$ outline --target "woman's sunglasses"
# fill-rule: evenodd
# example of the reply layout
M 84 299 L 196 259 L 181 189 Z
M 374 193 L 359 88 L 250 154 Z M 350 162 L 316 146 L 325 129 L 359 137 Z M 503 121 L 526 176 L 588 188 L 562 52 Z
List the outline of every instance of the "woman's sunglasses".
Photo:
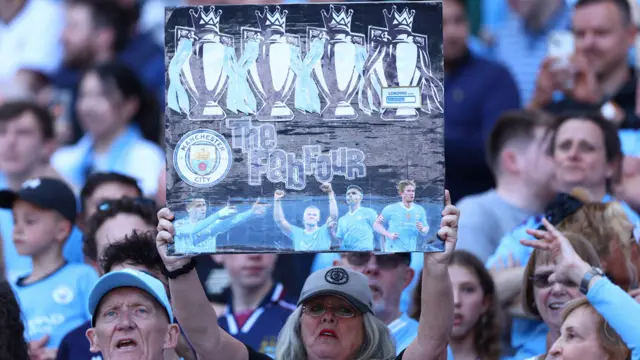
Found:
M 123 199 L 130 199 L 134 205 L 156 208 L 157 206 L 156 202 L 152 199 L 147 198 L 143 197 L 139 197 L 135 198 L 123 198 L 115 200 L 104 200 L 98 204 L 97 209 L 100 212 L 105 212 L 110 210 L 117 201 L 121 201 Z
M 405 257 L 393 254 L 385 255 L 376 255 L 369 253 L 350 253 L 345 255 L 348 262 L 353 266 L 364 266 L 370 261 L 372 257 L 375 257 L 376 261 L 378 267 L 382 269 L 393 269 L 397 268 L 401 264 L 410 265 L 410 257 Z
M 556 282 L 552 283 L 549 281 L 549 277 L 553 274 L 551 273 L 545 273 L 543 274 L 538 274 L 534 275 L 529 278 L 532 282 L 535 287 L 540 288 L 547 288 L 551 286 Z M 566 287 L 575 288 L 579 285 L 569 280 L 562 280 L 562 281 L 557 282 Z

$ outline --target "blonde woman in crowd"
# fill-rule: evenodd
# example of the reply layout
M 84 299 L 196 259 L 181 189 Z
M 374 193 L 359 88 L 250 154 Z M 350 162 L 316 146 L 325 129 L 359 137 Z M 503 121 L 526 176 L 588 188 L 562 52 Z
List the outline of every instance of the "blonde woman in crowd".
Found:
M 557 266 L 554 256 L 548 251 L 535 249 L 526 266 L 523 281 L 523 287 L 522 306 L 525 313 L 538 319 L 542 319 L 548 328 L 546 339 L 546 350 L 559 338 L 562 321 L 562 311 L 570 300 L 585 297 L 579 290 L 578 284 L 569 282 L 553 282 L 549 279 Z M 574 233 L 563 233 L 580 257 L 591 266 L 600 267 L 600 262 L 592 245 L 583 237 Z M 543 360 L 545 355 L 541 355 L 530 358 L 530 360 Z
M 566 306 L 560 331 L 560 335 L 550 348 L 546 359 L 581 360 L 640 360 L 640 327 L 637 322 L 640 317 L 640 304 L 605 276 L 602 270 L 589 264 L 578 254 L 571 241 L 545 219 L 543 223 L 546 230 L 528 230 L 527 232 L 539 240 L 521 240 L 521 244 L 550 253 L 556 265 L 549 278 L 549 282 L 577 284 L 580 292 L 586 296 L 572 302 Z
M 492 277 L 478 257 L 468 252 L 459 250 L 454 252 L 449 263 L 449 274 L 451 279 L 454 297 L 454 317 L 450 345 L 454 360 L 499 360 L 501 355 L 500 340 L 502 325 L 499 306 Z M 414 293 L 414 304 L 420 305 L 420 294 L 422 288 L 419 282 Z M 415 306 L 411 315 L 418 320 L 421 312 L 420 306 Z
M 276 354 L 277 360 L 391 360 L 439 360 L 446 356 L 453 314 L 453 299 L 448 267 L 456 243 L 459 212 L 452 204 L 447 190 L 446 195 L 446 206 L 442 213 L 441 226 L 437 234 L 445 243 L 445 252 L 424 253 L 423 288 L 421 305 L 426 311 L 421 315 L 417 338 L 410 346 L 396 357 L 395 347 L 386 325 L 375 317 L 371 308 L 373 299 L 368 280 L 364 275 L 341 267 L 323 269 L 311 274 L 305 283 L 296 309 L 283 328 L 278 339 Z M 259 353 L 233 338 L 217 326 L 215 311 L 210 306 L 194 270 L 195 262 L 192 258 L 167 256 L 167 245 L 173 242 L 174 228 L 172 222 L 175 216 L 166 208 L 157 213 L 159 219 L 157 245 L 167 269 L 174 313 L 197 354 L 203 359 L 218 358 L 228 360 L 269 360 L 268 356 Z

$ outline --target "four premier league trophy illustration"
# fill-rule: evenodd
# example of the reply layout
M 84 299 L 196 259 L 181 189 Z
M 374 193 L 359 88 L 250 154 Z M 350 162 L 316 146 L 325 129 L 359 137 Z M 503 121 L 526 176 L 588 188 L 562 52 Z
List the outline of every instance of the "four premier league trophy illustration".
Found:
M 369 26 L 369 56 L 365 64 L 364 72 L 365 82 L 359 96 L 359 103 L 362 111 L 369 115 L 374 111 L 381 112 L 381 119 L 390 121 L 399 120 L 410 121 L 417 120 L 419 116 L 416 107 L 427 113 L 443 113 L 442 99 L 443 85 L 433 76 L 428 51 L 428 43 L 427 36 L 413 33 L 412 28 L 415 14 L 415 10 L 409 10 L 406 6 L 401 14 L 394 5 L 391 13 L 383 9 L 387 28 Z M 417 88 L 419 96 L 412 96 L 421 100 L 421 105 L 414 107 L 394 107 L 383 106 L 383 88 Z
M 209 6 L 209 11 L 205 12 L 204 7 L 200 6 L 197 12 L 192 9 L 190 13 L 194 28 L 176 27 L 175 36 L 176 52 L 169 66 L 169 73 L 170 89 L 167 100 L 169 107 L 179 112 L 187 112 L 189 120 L 222 120 L 226 118 L 226 112 L 219 106 L 218 102 L 224 93 L 228 82 L 228 74 L 224 70 L 225 62 L 235 57 L 234 38 L 230 35 L 222 34 L 219 30 L 219 24 L 222 13 L 221 9 L 216 11 L 214 6 Z M 181 84 L 185 83 L 196 103 L 190 106 L 188 97 Z
M 256 41 L 260 43 L 258 57 L 254 64 L 249 67 L 249 78 L 251 86 L 262 100 L 264 104 L 257 114 L 257 121 L 288 121 L 294 118 L 293 111 L 284 103 L 290 96 L 294 89 L 296 75 L 292 67 L 292 61 L 295 57 L 300 46 L 300 37 L 286 33 L 286 23 L 287 11 L 281 11 L 279 6 L 272 14 L 266 6 L 263 13 L 256 10 L 256 14 L 260 29 L 242 27 L 241 32 L 242 42 Z
M 340 12 L 335 11 L 334 5 L 330 5 L 329 13 L 322 9 L 321 13 L 326 28 L 307 27 L 307 33 L 308 45 L 314 40 L 320 38 L 328 39 L 324 46 L 324 52 L 320 61 L 313 68 L 313 74 L 319 88 L 327 103 L 321 115 L 324 120 L 354 120 L 359 116 L 349 102 L 358 91 L 362 77 L 362 72 L 367 55 L 366 50 L 366 40 L 364 34 L 351 33 L 352 10 L 342 6 Z

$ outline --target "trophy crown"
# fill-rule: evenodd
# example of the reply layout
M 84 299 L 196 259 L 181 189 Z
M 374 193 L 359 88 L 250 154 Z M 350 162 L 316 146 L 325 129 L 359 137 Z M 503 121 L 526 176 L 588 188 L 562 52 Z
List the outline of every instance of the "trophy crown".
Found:
M 347 10 L 345 6 L 341 6 L 341 11 L 339 12 L 335 11 L 334 5 L 330 5 L 330 15 L 324 9 L 321 12 L 325 26 L 328 30 L 350 32 L 353 13 L 352 9 Z
M 194 154 L 193 159 L 196 160 L 208 160 L 210 157 L 210 151 L 206 150 L 206 148 L 202 147 Z
M 271 30 L 276 30 L 283 33 L 285 32 L 286 24 L 286 17 L 288 13 L 288 10 L 281 11 L 279 6 L 276 6 L 276 10 L 272 13 L 268 11 L 268 6 L 265 6 L 264 14 L 256 10 L 256 13 L 259 24 L 260 29 L 264 31 Z
M 397 11 L 397 8 L 394 4 L 392 7 L 392 11 L 390 14 L 385 8 L 383 11 L 388 29 L 392 31 L 407 32 L 411 32 L 415 14 L 415 10 L 409 10 L 409 8 L 405 7 L 402 13 Z
M 215 6 L 207 6 L 209 9 L 209 11 L 205 13 L 204 6 L 199 6 L 197 13 L 191 8 L 190 13 L 192 20 L 196 33 L 203 31 L 212 31 L 219 32 L 219 24 L 222 13 L 222 10 L 215 11 Z

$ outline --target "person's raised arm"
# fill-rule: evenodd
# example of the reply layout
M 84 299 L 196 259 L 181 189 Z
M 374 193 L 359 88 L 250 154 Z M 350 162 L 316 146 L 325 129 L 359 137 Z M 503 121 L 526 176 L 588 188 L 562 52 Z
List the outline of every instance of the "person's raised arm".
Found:
M 549 278 L 549 282 L 557 282 L 567 280 L 580 285 L 581 290 L 593 306 L 620 336 L 632 353 L 632 359 L 640 359 L 640 329 L 637 325 L 637 320 L 640 316 L 640 305 L 630 295 L 597 272 L 592 272 L 592 267 L 579 256 L 567 238 L 543 217 L 543 224 L 547 230 L 528 230 L 529 234 L 535 236 L 539 240 L 521 240 L 522 244 L 538 249 L 551 252 L 557 265 L 554 272 Z
M 438 360 L 446 357 L 448 343 L 453 320 L 453 294 L 448 269 L 449 260 L 455 248 L 457 237 L 458 222 L 460 214 L 459 210 L 451 204 L 449 192 L 445 191 L 446 206 L 442 213 L 441 225 L 437 234 L 439 238 L 445 242 L 445 252 L 424 253 L 421 313 L 417 338 L 409 346 L 403 356 L 403 360 Z
M 235 206 L 226 206 L 215 213 L 196 223 L 191 229 L 192 234 L 196 234 L 201 232 L 205 230 L 211 226 L 217 221 L 235 215 L 237 212 Z
M 175 230 L 173 226 L 174 215 L 168 208 L 164 208 L 158 212 L 158 233 L 156 239 L 156 246 L 169 273 L 169 286 L 172 302 L 172 308 L 177 320 L 184 332 L 186 337 L 193 347 L 198 359 L 213 359 L 248 360 L 248 352 L 246 346 L 221 329 L 217 322 L 217 315 L 207 298 L 196 271 L 192 268 L 188 272 L 178 275 L 170 273 L 189 268 L 191 257 L 168 256 L 167 251 L 167 246 L 172 243 Z
M 285 235 L 289 236 L 292 230 L 290 223 L 286 219 L 283 212 L 282 205 L 282 200 L 286 193 L 282 190 L 276 190 L 274 194 L 274 209 L 273 211 L 274 221 L 276 224 Z
M 321 185 L 321 190 L 325 192 L 328 196 L 329 200 L 329 217 L 330 217 L 336 220 L 338 219 L 339 212 L 337 203 L 335 193 L 332 188 L 331 183 L 327 182 Z

